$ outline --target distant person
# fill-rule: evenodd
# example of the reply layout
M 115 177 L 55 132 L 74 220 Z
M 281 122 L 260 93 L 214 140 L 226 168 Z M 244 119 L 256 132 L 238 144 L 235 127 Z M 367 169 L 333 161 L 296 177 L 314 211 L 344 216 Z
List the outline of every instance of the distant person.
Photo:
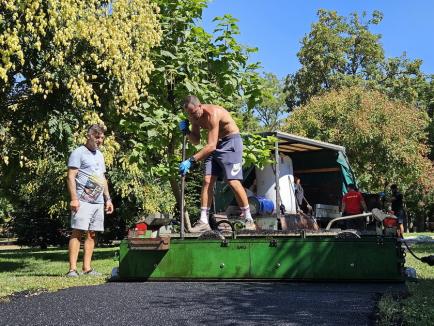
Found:
M 355 215 L 363 213 L 363 211 L 367 211 L 367 207 L 362 195 L 357 189 L 354 184 L 350 184 L 346 187 L 348 188 L 348 192 L 343 196 L 342 201 L 342 216 L 346 216 Z M 362 229 L 364 225 L 362 218 L 358 218 L 353 220 L 344 220 L 343 224 L 345 228 Z
M 395 183 L 390 186 L 391 194 L 392 194 L 391 201 L 391 208 L 394 213 L 394 215 L 398 218 L 399 232 L 399 236 L 403 238 L 404 232 L 404 221 L 406 217 L 405 211 L 403 205 L 403 196 L 401 192 L 399 192 L 398 187 Z
M 306 209 L 308 212 L 312 211 L 312 208 L 306 199 L 304 194 L 304 190 L 301 184 L 301 180 L 299 177 L 295 177 L 294 180 L 294 190 L 297 207 L 299 209 L 304 212 L 305 212 Z
M 246 192 L 241 183 L 243 179 L 242 162 L 243 144 L 239 129 L 228 111 L 220 106 L 209 104 L 202 104 L 196 96 L 191 95 L 186 97 L 184 104 L 184 108 L 188 115 L 188 119 L 181 122 L 179 126 L 182 132 L 188 135 L 189 141 L 193 144 L 198 144 L 200 140 L 200 129 L 207 130 L 207 144 L 198 152 L 188 159 L 182 162 L 179 166 L 180 174 L 186 174 L 192 165 L 199 161 L 205 161 L 205 167 L 201 197 L 201 213 L 200 218 L 196 225 L 191 229 L 191 232 L 203 232 L 211 229 L 209 225 L 209 212 L 212 202 L 214 185 L 219 175 L 226 179 L 234 194 L 243 216 L 245 220 L 245 225 L 246 229 L 255 230 L 256 228 L 250 210 Z M 189 127 L 191 123 L 191 131 Z
M 71 222 L 72 231 L 69 243 L 69 270 L 66 276 L 71 277 L 78 277 L 77 263 L 81 240 L 84 232 L 87 235 L 84 243 L 84 253 L 82 271 L 82 275 L 88 275 L 99 276 L 101 274 L 94 270 L 91 265 L 91 261 L 95 243 L 96 232 L 100 232 L 104 231 L 104 207 L 107 214 L 111 214 L 114 209 L 109 193 L 107 182 L 105 175 L 106 170 L 103 156 L 99 149 L 103 142 L 104 138 L 105 127 L 95 124 L 88 129 L 87 136 L 87 140 L 85 144 L 75 149 L 71 154 L 68 161 L 67 183 L 70 196 Z

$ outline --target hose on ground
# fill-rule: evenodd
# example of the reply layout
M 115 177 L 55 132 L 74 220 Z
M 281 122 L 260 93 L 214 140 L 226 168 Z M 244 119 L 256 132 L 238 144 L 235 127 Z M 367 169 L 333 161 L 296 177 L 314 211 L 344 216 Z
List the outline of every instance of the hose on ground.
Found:
M 416 255 L 410 248 L 406 242 L 402 239 L 401 240 L 404 244 L 409 252 L 410 252 L 412 256 L 418 260 L 431 266 L 434 266 L 434 255 L 431 255 L 423 257 L 420 258 L 416 256 Z

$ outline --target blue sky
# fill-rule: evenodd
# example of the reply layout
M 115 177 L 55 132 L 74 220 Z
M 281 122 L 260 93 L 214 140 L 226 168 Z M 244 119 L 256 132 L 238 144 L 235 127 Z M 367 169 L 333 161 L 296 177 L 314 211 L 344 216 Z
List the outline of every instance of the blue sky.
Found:
M 423 60 L 422 71 L 428 74 L 434 74 L 434 0 L 396 0 L 392 1 L 352 0 L 317 1 L 313 0 L 212 0 L 203 14 L 203 25 L 208 32 L 212 32 L 213 26 L 212 19 L 217 16 L 221 16 L 227 13 L 238 19 L 241 35 L 238 36 L 238 41 L 243 44 L 260 48 L 258 53 L 252 56 L 251 61 L 261 61 L 264 71 L 273 73 L 282 78 L 300 68 L 296 54 L 300 48 L 300 42 L 303 36 L 310 31 L 311 24 L 317 20 L 316 11 L 320 9 L 336 10 L 340 15 L 347 16 L 352 12 L 356 11 L 360 13 L 366 11 L 369 15 L 375 10 L 380 10 L 384 15 L 383 21 L 378 25 L 373 27 L 371 31 L 382 35 L 381 42 L 385 50 L 386 57 L 392 57 L 399 56 L 405 51 L 410 59 L 418 58 Z

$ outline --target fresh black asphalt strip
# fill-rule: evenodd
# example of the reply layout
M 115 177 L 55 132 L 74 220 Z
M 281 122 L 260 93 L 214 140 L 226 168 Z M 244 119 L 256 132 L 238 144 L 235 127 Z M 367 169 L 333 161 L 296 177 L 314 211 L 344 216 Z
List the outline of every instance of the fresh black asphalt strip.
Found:
M 43 293 L 33 296 L 14 296 L 10 302 L 0 304 L 0 325 L 206 325 L 210 324 L 217 325 L 373 325 L 375 309 L 379 294 L 387 292 L 406 292 L 406 284 L 362 283 L 276 283 L 230 282 L 150 282 L 138 283 L 126 282 L 124 283 L 112 283 L 96 286 L 70 288 L 53 293 Z

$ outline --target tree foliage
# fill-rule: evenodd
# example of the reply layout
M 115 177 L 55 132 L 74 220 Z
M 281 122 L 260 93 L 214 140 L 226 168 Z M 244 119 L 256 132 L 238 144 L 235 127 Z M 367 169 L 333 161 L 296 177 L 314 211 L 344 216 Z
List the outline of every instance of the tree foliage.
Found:
M 319 102 L 317 97 L 332 91 L 331 96 L 338 94 L 336 90 L 352 87 L 379 92 L 398 102 L 397 109 L 404 106 L 412 107 L 415 114 L 413 118 L 408 114 L 408 120 L 397 118 L 399 122 L 389 121 L 390 125 L 396 130 L 404 129 L 409 141 L 413 141 L 428 131 L 428 140 L 422 144 L 420 148 L 413 148 L 414 157 L 410 157 L 411 149 L 406 144 L 400 151 L 386 144 L 386 140 L 377 142 L 383 149 L 372 146 L 376 151 L 372 158 L 375 162 L 375 168 L 371 168 L 367 161 L 363 161 L 358 167 L 365 185 L 373 181 L 372 189 L 381 188 L 380 184 L 385 180 L 402 179 L 406 188 L 410 187 L 412 177 L 421 182 L 406 194 L 413 211 L 425 216 L 432 210 L 434 199 L 426 190 L 431 189 L 429 185 L 431 176 L 428 161 L 423 157 L 434 158 L 434 100 L 433 77 L 425 75 L 421 70 L 422 60 L 409 60 L 404 52 L 400 57 L 386 58 L 381 43 L 381 35 L 372 33 L 371 27 L 380 24 L 383 17 L 381 12 L 375 10 L 369 18 L 365 12 L 360 15 L 354 12 L 347 17 L 339 16 L 335 11 L 318 10 L 318 22 L 313 24 L 310 32 L 303 38 L 301 48 L 297 55 L 302 67 L 295 73 L 287 76 L 285 82 L 286 102 L 290 111 L 301 105 L 303 109 L 312 107 L 313 103 Z M 316 134 L 309 129 L 305 133 L 312 136 L 339 142 L 340 129 L 347 130 L 343 124 L 338 128 Z M 356 161 L 373 152 L 368 148 L 354 146 Z M 420 117 L 421 111 L 428 112 L 428 123 L 408 123 Z M 318 121 L 306 120 L 306 129 L 319 127 L 318 122 L 325 120 L 318 117 Z M 359 128 L 353 122 L 341 121 L 341 116 L 350 114 L 338 111 L 335 120 Z M 413 160 L 416 168 L 412 171 L 408 162 Z M 377 118 L 379 113 L 372 112 L 371 120 Z M 375 139 L 372 135 L 365 135 L 366 140 Z M 386 149 L 389 157 L 383 157 Z M 349 150 L 352 151 L 353 145 L 349 143 Z M 378 155 L 384 159 L 377 162 Z M 396 176 L 391 175 L 391 171 L 396 171 Z M 364 169 L 371 172 L 365 175 Z M 397 139 L 394 143 L 402 145 Z M 379 130 L 377 125 L 373 130 Z M 351 114 L 356 114 L 352 109 Z
M 1 39 L 3 64 L 0 68 L 0 90 L 8 92 L 16 85 L 15 78 L 23 79 L 30 94 L 41 94 L 44 98 L 60 89 L 70 95 L 72 104 L 78 107 L 102 107 L 101 98 L 106 98 L 106 94 L 111 94 L 111 99 L 118 110 L 127 110 L 136 104 L 141 94 L 145 92 L 152 66 L 149 56 L 150 48 L 158 43 L 160 36 L 157 18 L 158 8 L 148 1 L 128 1 L 124 0 L 110 1 L 93 0 L 84 2 L 51 0 L 47 1 L 6 1 L 1 2 L 1 23 L 2 35 Z M 19 104 L 17 99 L 8 105 Z
M 377 91 L 370 91 L 361 87 L 354 87 L 331 91 L 323 95 L 314 97 L 305 105 L 295 110 L 288 119 L 286 129 L 289 132 L 316 139 L 341 145 L 345 147 L 351 164 L 362 188 L 366 191 L 384 191 L 391 183 L 397 183 L 402 190 L 413 196 L 413 210 L 417 208 L 418 201 L 427 203 L 431 201 L 434 190 L 434 171 L 432 162 L 427 158 L 428 150 L 426 128 L 429 122 L 427 115 L 424 111 L 399 101 L 390 100 L 387 96 Z
M 274 131 L 279 129 L 281 122 L 285 117 L 288 110 L 285 101 L 286 95 L 284 91 L 284 86 L 282 81 L 277 78 L 277 76 L 271 73 L 265 73 L 263 77 L 260 78 L 261 98 L 258 104 L 254 108 L 253 112 L 261 124 L 259 129 L 263 129 L 265 131 Z
M 256 70 L 257 64 L 248 64 L 248 57 L 255 49 L 240 45 L 235 38 L 239 33 L 236 19 L 227 15 L 213 19 L 216 25 L 213 34 L 208 33 L 198 24 L 207 1 L 193 1 L 179 0 L 170 2 L 158 1 L 161 12 L 161 25 L 163 36 L 159 47 L 151 51 L 155 68 L 151 76 L 152 83 L 148 86 L 148 94 L 140 106 L 141 112 L 122 121 L 123 132 L 132 142 L 131 159 L 155 178 L 170 182 L 173 193 L 179 203 L 180 199 L 178 167 L 182 137 L 177 128 L 177 123 L 184 118 L 182 106 L 182 102 L 187 94 L 196 94 L 203 103 L 211 103 L 221 105 L 233 113 L 237 119 L 237 103 L 244 102 L 251 108 L 256 103 L 260 95 Z M 191 155 L 197 149 L 189 145 L 187 153 Z
M 255 64 L 247 64 L 249 53 L 255 50 L 238 44 L 236 37 L 239 32 L 235 19 L 228 15 L 215 18 L 216 29 L 213 34 L 206 33 L 199 25 L 205 0 L 151 1 L 125 0 L 103 1 L 8 1 L 0 3 L 0 92 L 1 194 L 19 209 L 13 214 L 42 221 L 47 217 L 65 224 L 68 210 L 65 182 L 67 157 L 72 149 L 84 142 L 85 130 L 90 123 L 104 123 L 108 130 L 103 149 L 116 208 L 115 220 L 120 216 L 128 223 L 140 215 L 158 211 L 171 213 L 179 196 L 177 166 L 180 160 L 181 136 L 177 130 L 177 123 L 182 117 L 181 100 L 190 93 L 195 93 L 204 101 L 222 105 L 233 112 L 237 119 L 236 104 L 242 102 L 253 108 L 260 95 Z
M 368 18 L 365 12 L 360 15 L 354 12 L 348 17 L 339 16 L 335 11 L 318 10 L 318 22 L 314 23 L 310 32 L 302 39 L 302 46 L 297 55 L 302 66 L 296 73 L 286 76 L 285 88 L 288 94 L 286 101 L 289 109 L 304 104 L 313 96 L 318 95 L 328 90 L 354 85 L 364 85 L 379 90 L 395 99 L 399 99 L 418 106 L 426 107 L 434 97 L 433 93 L 427 94 L 426 91 L 429 84 L 427 77 L 420 71 L 422 60 L 409 60 L 404 52 L 400 57 L 386 59 L 380 42 L 381 35 L 372 33 L 369 28 L 379 24 L 384 16 L 378 11 L 373 12 L 372 17 Z

